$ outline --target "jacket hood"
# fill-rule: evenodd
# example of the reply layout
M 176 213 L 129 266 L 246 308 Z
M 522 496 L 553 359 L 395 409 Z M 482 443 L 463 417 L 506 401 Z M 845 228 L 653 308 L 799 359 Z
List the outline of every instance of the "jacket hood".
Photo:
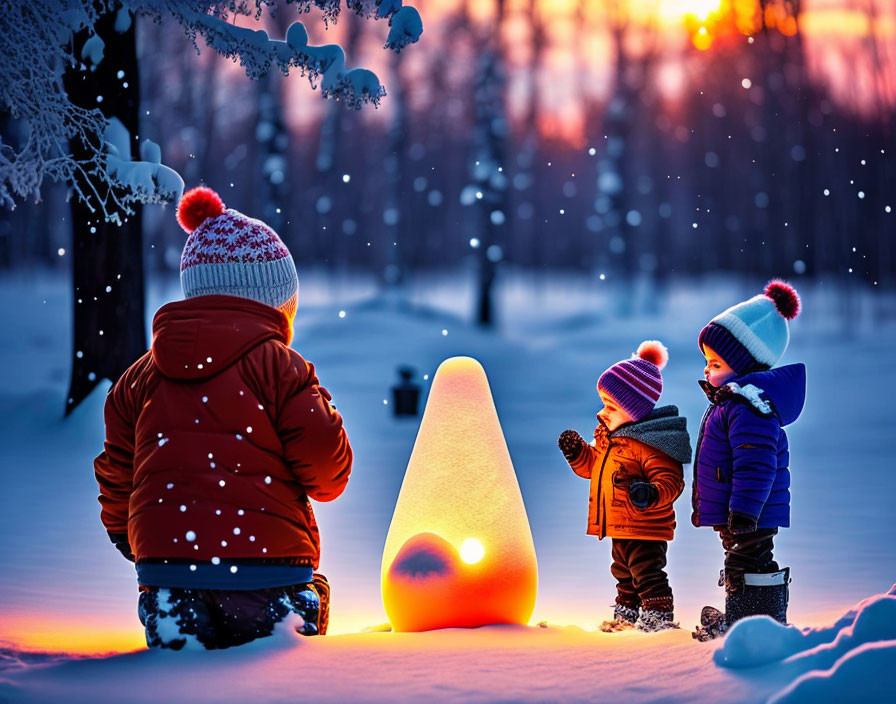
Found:
M 678 408 L 672 404 L 654 409 L 648 416 L 639 421 L 623 425 L 611 433 L 611 437 L 630 437 L 665 453 L 678 462 L 685 464 L 690 463 L 692 458 L 690 438 L 686 425 L 686 418 L 680 416 Z
M 728 385 L 736 384 L 739 388 L 734 390 L 744 397 L 762 413 L 767 414 L 776 411 L 782 426 L 793 423 L 799 416 L 804 406 L 806 393 L 806 370 L 804 364 L 799 363 L 745 375 Z
M 153 361 L 164 376 L 175 379 L 197 380 L 211 377 L 229 366 L 254 347 L 268 340 L 275 339 L 287 344 L 291 341 L 292 329 L 285 315 L 277 309 L 249 299 L 224 295 L 205 295 L 167 304 L 158 310 L 153 321 L 153 339 L 151 349 Z

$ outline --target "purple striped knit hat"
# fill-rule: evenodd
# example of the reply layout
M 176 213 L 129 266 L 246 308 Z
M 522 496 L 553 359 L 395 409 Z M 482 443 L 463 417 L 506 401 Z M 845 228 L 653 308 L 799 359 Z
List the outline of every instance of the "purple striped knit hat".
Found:
M 597 389 L 609 395 L 637 422 L 649 414 L 654 408 L 661 395 L 663 385 L 661 371 L 668 361 L 668 351 L 663 344 L 655 340 L 649 340 L 641 343 L 635 355 L 630 359 L 621 361 L 613 365 L 602 374 L 597 383 Z

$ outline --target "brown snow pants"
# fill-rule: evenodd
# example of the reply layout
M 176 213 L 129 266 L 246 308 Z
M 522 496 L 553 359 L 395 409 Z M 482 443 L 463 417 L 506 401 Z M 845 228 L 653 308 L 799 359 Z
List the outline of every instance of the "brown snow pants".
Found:
M 665 569 L 666 564 L 667 542 L 656 540 L 622 539 L 613 538 L 612 543 L 612 556 L 611 573 L 617 581 L 617 592 L 616 603 L 627 607 L 636 609 L 640 606 L 646 610 L 672 611 L 673 597 Z
M 773 541 L 778 529 L 762 529 L 747 533 L 734 534 L 724 525 L 715 528 L 721 539 L 725 555 L 723 574 L 718 586 L 725 586 L 727 595 L 738 592 L 744 584 L 744 574 L 749 573 L 765 574 L 778 571 L 779 567 L 773 556 Z

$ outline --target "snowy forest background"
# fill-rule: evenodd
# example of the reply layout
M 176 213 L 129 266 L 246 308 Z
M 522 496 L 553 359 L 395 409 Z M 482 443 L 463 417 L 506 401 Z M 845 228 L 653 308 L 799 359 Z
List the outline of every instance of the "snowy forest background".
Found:
M 423 0 L 416 5 L 426 19 L 425 40 L 400 53 L 382 52 L 383 26 L 344 12 L 337 23 L 306 22 L 313 43 L 340 42 L 352 64 L 373 67 L 388 92 L 378 109 L 353 110 L 343 102 L 325 101 L 298 76 L 273 72 L 251 81 L 241 68 L 210 50 L 197 51 L 174 20 L 136 19 L 137 75 L 123 78 L 139 85 L 139 134 L 160 144 L 164 163 L 181 173 L 188 188 L 202 182 L 221 192 L 227 204 L 270 222 L 295 254 L 300 270 L 371 276 L 384 288 L 396 288 L 421 273 L 476 268 L 484 292 L 503 269 L 570 271 L 603 281 L 623 313 L 663 298 L 631 294 L 637 281 L 659 291 L 670 278 L 729 272 L 765 279 L 773 274 L 858 288 L 893 286 L 894 115 L 896 92 L 893 7 L 879 0 L 711 0 L 698 2 L 605 0 Z M 71 234 L 67 186 L 45 183 L 40 204 L 27 201 L 0 214 L 0 268 L 69 268 Z M 141 252 L 147 271 L 176 275 L 183 239 L 170 209 L 147 205 L 136 217 L 143 220 Z M 280 38 L 299 15 L 286 4 L 276 12 L 238 20 Z M 24 139 L 22 124 L 0 113 L 4 141 Z M 488 321 L 487 303 L 470 313 Z

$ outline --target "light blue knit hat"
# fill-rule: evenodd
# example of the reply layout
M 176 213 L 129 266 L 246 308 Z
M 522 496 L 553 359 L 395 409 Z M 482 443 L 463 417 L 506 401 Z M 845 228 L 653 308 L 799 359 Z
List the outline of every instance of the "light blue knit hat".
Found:
M 698 340 L 701 352 L 706 345 L 716 352 L 737 374 L 743 374 L 755 367 L 772 368 L 783 356 L 790 339 L 788 321 L 799 314 L 801 305 L 799 296 L 792 286 L 783 281 L 773 280 L 766 287 L 764 293 L 729 308 L 711 320 L 701 332 Z

